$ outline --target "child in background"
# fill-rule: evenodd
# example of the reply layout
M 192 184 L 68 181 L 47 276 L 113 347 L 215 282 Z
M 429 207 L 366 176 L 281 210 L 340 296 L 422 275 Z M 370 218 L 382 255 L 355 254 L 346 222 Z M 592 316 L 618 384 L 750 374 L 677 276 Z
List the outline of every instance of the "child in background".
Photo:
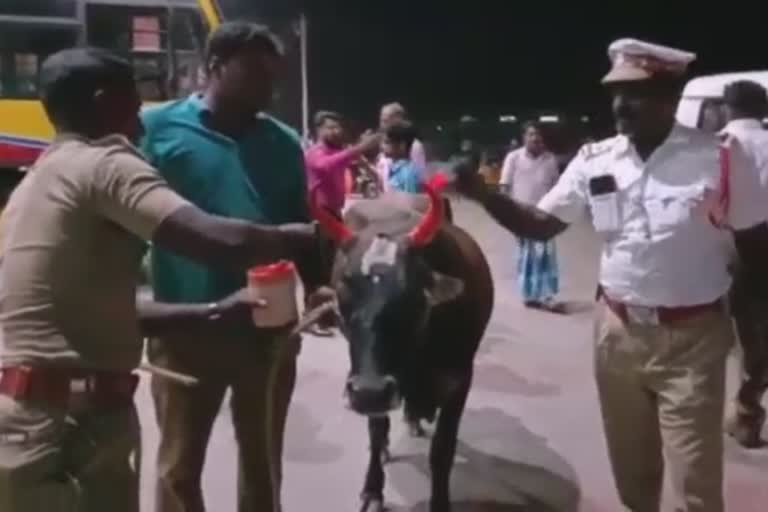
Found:
M 411 159 L 411 150 L 417 134 L 414 125 L 407 121 L 399 121 L 386 129 L 382 149 L 384 155 L 392 161 L 387 174 L 389 189 L 409 193 L 422 193 L 422 175 L 424 170 L 419 168 Z

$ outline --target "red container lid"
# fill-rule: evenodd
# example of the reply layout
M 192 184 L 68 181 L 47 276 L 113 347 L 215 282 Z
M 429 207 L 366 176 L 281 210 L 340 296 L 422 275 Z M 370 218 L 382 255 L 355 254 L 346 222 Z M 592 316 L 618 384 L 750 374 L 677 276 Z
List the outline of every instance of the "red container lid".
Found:
M 257 266 L 252 268 L 248 271 L 248 278 L 250 282 L 254 281 L 263 283 L 279 281 L 293 276 L 296 270 L 293 262 L 286 260 L 282 260 L 273 264 Z

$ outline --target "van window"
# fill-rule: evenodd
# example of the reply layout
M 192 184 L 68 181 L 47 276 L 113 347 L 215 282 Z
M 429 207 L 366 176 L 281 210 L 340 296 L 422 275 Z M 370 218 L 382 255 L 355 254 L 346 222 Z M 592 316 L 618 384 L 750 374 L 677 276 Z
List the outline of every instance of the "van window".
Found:
M 725 127 L 726 123 L 723 101 L 719 99 L 707 99 L 703 101 L 701 108 L 697 125 L 699 129 L 713 133 L 718 133 Z

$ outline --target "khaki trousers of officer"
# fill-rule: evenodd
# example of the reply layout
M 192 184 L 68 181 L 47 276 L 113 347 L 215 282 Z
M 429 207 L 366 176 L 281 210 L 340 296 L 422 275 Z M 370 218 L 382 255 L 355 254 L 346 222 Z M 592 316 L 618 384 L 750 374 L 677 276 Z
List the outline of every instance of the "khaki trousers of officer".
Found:
M 140 466 L 140 436 L 138 418 L 133 405 L 110 411 L 88 409 L 65 411 L 35 404 L 21 403 L 0 395 L 0 512 L 139 512 L 139 491 L 137 470 Z
M 280 488 L 282 477 L 282 452 L 285 424 L 296 375 L 296 360 L 300 338 L 287 339 L 284 331 L 275 331 L 247 339 L 228 338 L 214 339 L 196 338 L 154 340 L 150 345 L 150 359 L 156 365 L 199 377 L 200 385 L 193 387 L 184 387 L 159 378 L 152 379 L 152 392 L 161 435 L 158 456 L 158 480 L 155 512 L 201 512 L 205 510 L 201 486 L 201 478 L 208 441 L 227 389 L 231 389 L 231 416 L 239 449 L 238 466 L 238 512 L 268 512 L 280 510 Z
M 642 326 L 625 323 L 602 302 L 598 304 L 596 328 L 595 370 L 609 454 L 620 498 L 630 512 L 659 512 L 666 454 L 678 508 L 682 512 L 723 512 L 723 423 L 726 359 L 733 342 L 732 325 L 725 313 L 715 312 L 701 314 L 668 326 Z

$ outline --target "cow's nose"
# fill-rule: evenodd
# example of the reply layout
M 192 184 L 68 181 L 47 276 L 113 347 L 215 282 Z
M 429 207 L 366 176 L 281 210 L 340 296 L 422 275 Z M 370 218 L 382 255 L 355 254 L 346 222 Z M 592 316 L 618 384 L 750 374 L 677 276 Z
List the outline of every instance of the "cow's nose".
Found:
M 353 410 L 361 414 L 371 415 L 376 414 L 383 414 L 399 406 L 400 398 L 396 379 L 390 375 L 380 377 L 352 376 L 348 379 L 346 387 L 350 406 Z

